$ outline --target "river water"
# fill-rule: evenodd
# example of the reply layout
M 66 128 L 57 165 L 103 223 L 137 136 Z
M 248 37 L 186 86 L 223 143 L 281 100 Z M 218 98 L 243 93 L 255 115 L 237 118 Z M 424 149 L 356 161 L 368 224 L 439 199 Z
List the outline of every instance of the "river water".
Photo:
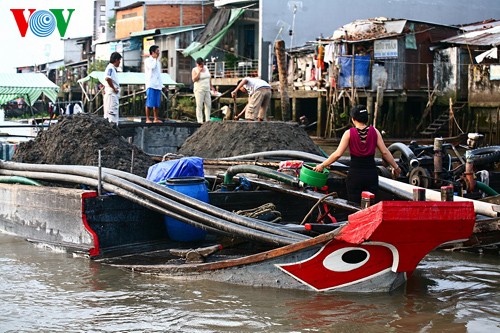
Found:
M 307 332 L 485 332 L 489 333 L 500 332 L 500 257 L 496 254 L 451 253 L 438 251 L 431 253 L 420 265 L 405 289 L 391 294 L 330 294 L 244 287 L 212 282 L 186 282 L 137 274 L 33 245 L 20 238 L 0 234 L 0 332 Z

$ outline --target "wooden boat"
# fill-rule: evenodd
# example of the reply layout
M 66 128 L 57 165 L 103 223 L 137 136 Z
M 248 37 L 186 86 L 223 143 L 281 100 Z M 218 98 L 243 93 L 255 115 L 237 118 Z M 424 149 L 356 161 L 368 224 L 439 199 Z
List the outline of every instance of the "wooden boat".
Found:
M 10 184 L 0 184 L 0 231 L 24 237 L 31 241 L 87 256 L 97 261 L 142 273 L 186 279 L 207 279 L 245 285 L 321 291 L 376 292 L 390 291 L 402 286 L 426 255 L 441 244 L 465 240 L 471 236 L 475 222 L 474 204 L 470 202 L 383 201 L 363 209 L 331 194 L 326 195 L 308 187 L 293 188 L 295 178 L 270 171 L 271 179 L 250 179 L 239 177 L 207 177 L 211 191 L 207 203 L 167 187 L 121 171 L 83 166 L 35 165 L 0 161 L 0 176 L 9 177 Z M 205 230 L 207 235 L 195 240 L 175 239 L 170 233 L 166 219 L 171 219 Z M 82 184 L 93 189 L 36 186 L 37 181 Z M 266 209 L 256 218 L 232 213 L 237 210 L 244 213 L 272 202 L 274 208 Z M 281 214 L 281 223 L 265 221 L 266 217 L 272 219 Z

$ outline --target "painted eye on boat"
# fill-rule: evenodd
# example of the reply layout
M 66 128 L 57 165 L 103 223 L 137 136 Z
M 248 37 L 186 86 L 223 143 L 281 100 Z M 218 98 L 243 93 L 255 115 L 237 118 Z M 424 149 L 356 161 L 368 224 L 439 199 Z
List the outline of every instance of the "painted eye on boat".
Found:
M 323 260 L 323 264 L 326 269 L 337 272 L 345 272 L 353 270 L 362 266 L 369 260 L 370 255 L 368 251 L 362 248 L 350 247 L 342 248 L 331 253 Z

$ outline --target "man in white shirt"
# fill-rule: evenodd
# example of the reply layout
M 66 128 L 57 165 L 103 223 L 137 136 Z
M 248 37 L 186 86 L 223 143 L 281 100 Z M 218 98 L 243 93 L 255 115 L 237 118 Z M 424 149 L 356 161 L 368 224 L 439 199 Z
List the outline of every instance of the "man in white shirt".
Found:
M 161 93 L 163 86 L 161 76 L 161 65 L 159 56 L 160 52 L 158 45 L 154 45 L 149 48 L 150 56 L 144 60 L 146 95 L 146 105 L 145 107 L 146 123 L 151 123 L 149 112 L 152 107 L 153 111 L 153 123 L 163 123 L 158 117 L 158 111 L 161 101 Z
M 262 121 L 266 120 L 267 109 L 269 107 L 272 95 L 272 90 L 270 84 L 260 78 L 246 77 L 238 82 L 237 86 L 231 93 L 232 97 L 235 98 L 237 94 L 238 90 L 248 93 L 249 97 L 248 102 L 244 109 L 245 119 L 253 121 L 255 120 Z M 241 113 L 235 117 L 235 121 L 239 119 Z
M 116 70 L 120 65 L 122 57 L 118 52 L 113 52 L 110 57 L 110 61 L 105 70 L 105 87 L 104 102 L 103 106 L 104 110 L 104 118 L 108 119 L 109 122 L 114 123 L 118 126 L 119 112 L 119 100 L 120 88 Z

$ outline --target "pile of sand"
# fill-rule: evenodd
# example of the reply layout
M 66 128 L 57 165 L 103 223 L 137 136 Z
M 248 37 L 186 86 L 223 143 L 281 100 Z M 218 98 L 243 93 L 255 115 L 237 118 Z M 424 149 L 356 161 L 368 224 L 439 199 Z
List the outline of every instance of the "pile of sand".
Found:
M 98 166 L 98 151 L 101 150 L 101 166 L 130 172 L 132 152 L 134 150 L 133 170 L 134 174 L 145 177 L 149 167 L 155 163 L 151 157 L 121 136 L 119 130 L 113 126 L 104 118 L 89 114 L 80 114 L 70 117 L 59 118 L 59 122 L 40 132 L 34 140 L 22 143 L 17 148 L 12 160 L 18 162 L 43 164 Z
M 129 143 L 120 133 L 119 129 L 113 126 L 104 118 L 89 114 L 80 114 L 70 117 L 59 118 L 59 122 L 40 132 L 35 139 L 19 145 L 12 159 L 17 162 L 44 164 L 98 166 L 98 151 L 101 150 L 101 166 L 130 172 L 132 151 L 134 156 L 133 165 L 133 173 L 140 176 L 145 177 L 150 166 L 156 163 L 153 158 L 134 145 Z M 220 158 L 252 153 L 279 150 L 296 150 L 321 155 L 320 151 L 304 130 L 295 123 L 285 122 L 261 122 L 225 121 L 204 123 L 198 130 L 185 141 L 178 153 L 185 156 L 196 156 L 204 158 Z
M 298 124 L 291 122 L 259 122 L 237 121 L 225 121 L 223 122 L 209 122 L 205 123 L 192 135 L 186 140 L 179 150 L 179 153 L 188 156 L 197 156 L 205 158 L 217 158 L 228 157 L 259 152 L 279 150 L 293 150 L 306 152 L 321 155 L 320 150 L 304 130 Z

